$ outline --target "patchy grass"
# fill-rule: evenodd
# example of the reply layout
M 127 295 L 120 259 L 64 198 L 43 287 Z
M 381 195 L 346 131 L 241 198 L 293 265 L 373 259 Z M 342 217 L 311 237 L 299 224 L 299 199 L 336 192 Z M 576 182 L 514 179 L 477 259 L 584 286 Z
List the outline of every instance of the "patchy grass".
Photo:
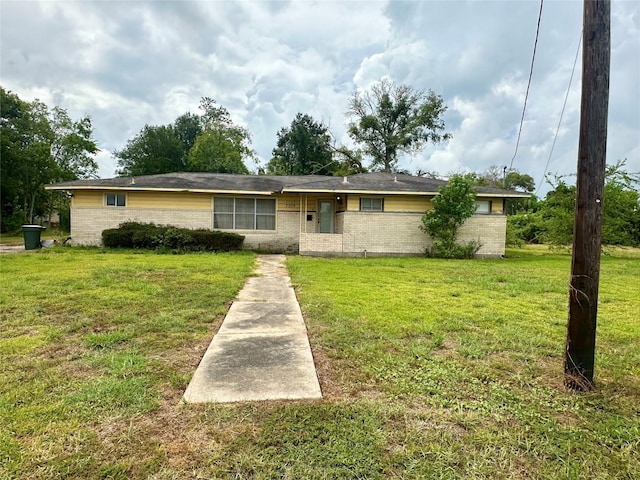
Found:
M 633 478 L 640 469 L 640 340 L 636 332 L 640 303 L 640 255 L 634 252 L 611 252 L 602 259 L 595 393 L 579 395 L 565 391 L 562 385 L 563 346 L 566 333 L 568 287 L 570 256 L 527 249 L 510 251 L 506 260 L 448 261 L 429 259 L 326 259 L 292 258 L 287 262 L 307 319 L 316 357 L 323 358 L 320 376 L 323 387 L 329 386 L 336 399 L 373 402 L 383 411 L 387 455 L 383 461 L 385 477 L 402 478 Z
M 640 341 L 637 334 L 637 316 L 640 309 L 640 255 L 634 251 L 613 251 L 603 256 L 596 366 L 597 391 L 573 395 L 562 388 L 562 355 L 566 325 L 570 256 L 536 249 L 512 250 L 504 260 L 453 261 L 413 258 L 348 259 L 288 258 L 289 269 L 305 314 L 325 399 L 319 402 L 269 402 L 228 405 L 181 405 L 180 397 L 230 302 L 253 267 L 253 254 L 209 254 L 171 255 L 62 248 L 0 257 L 2 280 L 0 299 L 0 479 L 90 478 L 133 479 L 221 478 L 288 479 L 311 478 L 576 478 L 635 478 L 640 470 Z

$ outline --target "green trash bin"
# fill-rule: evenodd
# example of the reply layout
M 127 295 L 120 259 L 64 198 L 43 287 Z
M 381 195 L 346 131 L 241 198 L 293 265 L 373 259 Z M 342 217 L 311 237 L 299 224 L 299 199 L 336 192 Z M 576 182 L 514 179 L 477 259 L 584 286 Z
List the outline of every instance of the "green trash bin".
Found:
M 41 232 L 47 228 L 39 225 L 22 225 L 22 230 L 23 230 L 25 250 L 32 250 L 41 248 L 40 240 L 41 236 Z

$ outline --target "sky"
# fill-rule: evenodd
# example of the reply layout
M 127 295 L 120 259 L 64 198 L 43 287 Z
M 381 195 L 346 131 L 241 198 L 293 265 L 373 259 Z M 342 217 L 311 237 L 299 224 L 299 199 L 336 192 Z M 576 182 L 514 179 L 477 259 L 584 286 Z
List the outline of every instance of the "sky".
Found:
M 448 108 L 443 119 L 453 139 L 401 158 L 399 167 L 414 172 L 419 170 L 443 173 L 482 172 L 492 166 L 510 166 L 533 177 L 542 195 L 548 188 L 544 175 L 570 175 L 576 172 L 580 107 L 581 59 L 579 55 L 570 90 L 568 86 L 581 35 L 583 1 L 544 1 L 535 62 L 518 151 L 514 158 L 533 50 L 540 5 L 539 1 L 309 1 L 305 0 L 235 1 L 140 1 L 0 0 L 0 85 L 28 102 L 37 98 L 50 106 L 64 107 L 74 119 L 89 114 L 100 151 L 97 157 L 100 178 L 114 177 L 117 164 L 112 152 L 121 149 L 146 125 L 167 125 L 186 112 L 197 113 L 201 97 L 210 97 L 229 110 L 234 121 L 250 130 L 253 146 L 262 165 L 271 158 L 279 129 L 289 125 L 299 111 L 327 125 L 338 143 L 354 147 L 347 133 L 349 100 L 355 91 L 365 91 L 382 78 L 441 95 Z M 640 2 L 636 0 L 613 0 L 611 6 L 611 60 L 607 163 L 627 159 L 627 171 L 640 172 Z M 568 95 L 562 123 L 558 126 L 567 91 Z

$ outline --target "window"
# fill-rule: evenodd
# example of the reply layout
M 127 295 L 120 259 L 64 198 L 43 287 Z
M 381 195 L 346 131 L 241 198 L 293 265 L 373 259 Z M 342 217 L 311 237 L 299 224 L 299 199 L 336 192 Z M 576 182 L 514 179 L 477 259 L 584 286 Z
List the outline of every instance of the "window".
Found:
M 106 193 L 106 206 L 125 207 L 126 205 L 126 194 Z
M 475 214 L 490 214 L 491 212 L 492 202 L 488 200 L 478 200 L 475 202 L 476 208 Z
M 383 198 L 372 198 L 362 197 L 360 200 L 360 211 L 374 211 L 383 212 Z
M 214 197 L 214 228 L 223 229 L 264 230 L 275 230 L 276 206 L 276 199 L 229 198 L 231 197 Z

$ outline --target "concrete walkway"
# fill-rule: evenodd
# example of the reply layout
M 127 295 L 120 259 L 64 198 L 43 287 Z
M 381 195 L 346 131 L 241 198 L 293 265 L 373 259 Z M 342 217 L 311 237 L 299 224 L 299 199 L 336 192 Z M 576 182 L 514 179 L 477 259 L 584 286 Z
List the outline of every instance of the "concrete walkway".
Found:
M 285 265 L 286 257 L 282 255 L 260 255 L 257 260 L 256 277 L 250 277 L 229 310 L 218 332 L 214 337 L 184 394 L 183 400 L 190 403 L 209 402 L 231 402 L 288 399 L 320 399 L 322 396 L 309 343 L 305 324 Z

